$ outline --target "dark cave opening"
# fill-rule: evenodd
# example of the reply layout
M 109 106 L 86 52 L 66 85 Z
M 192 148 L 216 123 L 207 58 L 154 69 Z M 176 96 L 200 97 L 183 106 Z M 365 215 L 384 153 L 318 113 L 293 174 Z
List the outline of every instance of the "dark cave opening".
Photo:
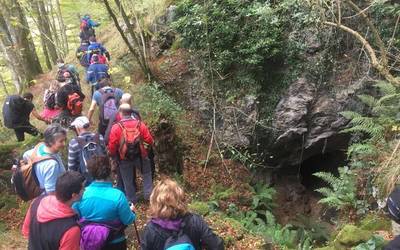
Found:
M 312 156 L 301 163 L 300 170 L 299 172 L 301 184 L 305 187 L 310 190 L 314 190 L 327 185 L 324 181 L 317 177 L 312 174 L 319 172 L 329 172 L 337 176 L 338 174 L 338 168 L 347 165 L 347 156 L 345 151 L 337 150 L 336 151 L 326 152 L 325 153 Z

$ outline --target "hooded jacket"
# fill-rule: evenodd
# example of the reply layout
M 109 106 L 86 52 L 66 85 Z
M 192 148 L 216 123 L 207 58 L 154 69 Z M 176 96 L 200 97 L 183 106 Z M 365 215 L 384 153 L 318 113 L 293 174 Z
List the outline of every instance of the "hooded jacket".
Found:
M 86 80 L 91 84 L 95 84 L 100 80 L 104 78 L 108 78 L 109 77 L 108 70 L 108 66 L 105 64 L 95 63 L 93 63 L 88 67 L 87 72 Z
M 73 209 L 67 205 L 57 200 L 56 195 L 50 195 L 43 198 L 40 203 L 38 207 L 37 214 L 37 221 L 40 223 L 45 223 L 59 219 L 67 218 L 72 217 L 76 215 Z M 60 241 L 59 250 L 80 250 L 80 235 L 81 231 L 78 225 L 76 225 L 65 231 Z M 31 221 L 31 206 L 26 215 L 23 225 L 22 229 L 22 233 L 25 238 L 29 238 L 29 233 Z
M 196 250 L 204 249 L 211 250 L 223 250 L 224 248 L 223 240 L 214 234 L 202 217 L 196 214 L 189 213 L 185 217 L 172 220 L 152 219 L 145 227 L 142 239 L 141 248 L 143 250 L 164 250 L 164 245 L 167 239 L 171 235 L 173 231 L 179 231 L 183 222 L 183 231 L 190 239 Z

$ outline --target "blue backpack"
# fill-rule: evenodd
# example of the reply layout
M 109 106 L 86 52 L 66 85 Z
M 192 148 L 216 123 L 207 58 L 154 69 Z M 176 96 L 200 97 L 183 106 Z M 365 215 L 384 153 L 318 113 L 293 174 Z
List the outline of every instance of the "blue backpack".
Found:
M 94 136 L 86 136 L 82 137 L 80 136 L 76 137 L 76 139 L 79 145 L 81 150 L 80 157 L 80 167 L 78 171 L 86 178 L 86 185 L 90 184 L 93 180 L 93 179 L 88 172 L 87 168 L 87 164 L 88 160 L 94 156 L 106 155 L 105 148 L 101 145 L 100 140 L 100 135 L 96 133 Z
M 183 232 L 184 223 L 182 223 L 179 231 L 173 231 L 172 234 L 167 239 L 164 245 L 164 250 L 195 250 L 195 247 L 194 247 L 192 242 L 188 235 Z

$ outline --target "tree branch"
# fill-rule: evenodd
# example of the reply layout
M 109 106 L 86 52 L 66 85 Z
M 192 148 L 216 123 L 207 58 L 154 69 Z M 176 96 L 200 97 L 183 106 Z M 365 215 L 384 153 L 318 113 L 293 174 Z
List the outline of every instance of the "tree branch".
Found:
M 389 71 L 386 65 L 382 65 L 379 61 L 374 50 L 368 41 L 356 31 L 346 26 L 339 24 L 331 22 L 325 21 L 324 24 L 342 29 L 343 30 L 354 36 L 365 48 L 368 53 L 369 57 L 370 57 L 372 66 L 391 83 L 398 85 L 400 85 L 400 80 L 395 78 Z

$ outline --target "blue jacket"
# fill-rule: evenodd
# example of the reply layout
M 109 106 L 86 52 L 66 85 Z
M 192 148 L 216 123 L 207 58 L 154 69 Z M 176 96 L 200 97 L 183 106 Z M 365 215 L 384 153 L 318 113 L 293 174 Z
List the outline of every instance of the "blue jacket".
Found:
M 91 57 L 93 53 L 95 50 L 99 50 L 102 55 L 104 55 L 108 52 L 107 51 L 104 46 L 100 43 L 96 42 L 92 42 L 88 47 L 87 55 L 86 55 L 89 62 L 90 62 Z
M 109 77 L 108 72 L 108 66 L 104 64 L 94 63 L 90 65 L 87 70 L 86 79 L 91 85 L 95 85 L 97 84 L 99 80 Z
M 132 224 L 136 220 L 136 215 L 131 211 L 126 197 L 124 193 L 118 189 L 113 187 L 111 182 L 100 182 L 94 181 L 87 187 L 86 187 L 81 200 L 73 204 L 72 208 L 76 211 L 80 218 L 85 218 L 85 220 L 95 222 L 108 222 L 118 220 L 123 224 L 126 225 Z M 126 237 L 122 237 L 113 241 L 115 243 L 122 241 Z

